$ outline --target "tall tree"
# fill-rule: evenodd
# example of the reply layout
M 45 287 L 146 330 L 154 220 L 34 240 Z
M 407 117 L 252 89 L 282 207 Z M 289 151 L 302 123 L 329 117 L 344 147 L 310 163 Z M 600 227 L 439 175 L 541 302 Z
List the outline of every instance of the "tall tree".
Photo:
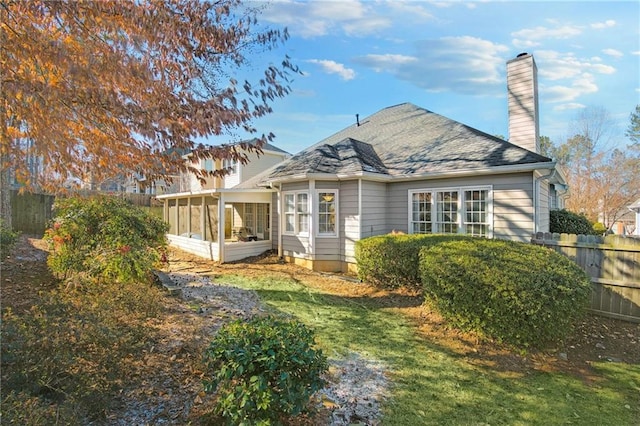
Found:
M 628 138 L 633 142 L 630 147 L 636 154 L 640 156 L 640 105 L 636 105 L 635 111 L 630 114 L 630 122 L 625 133 Z
M 579 114 L 573 124 L 574 135 L 561 144 L 552 148 L 553 156 L 565 169 L 570 189 L 570 195 L 566 203 L 567 209 L 584 214 L 592 221 L 601 221 L 610 228 L 626 211 L 626 207 L 640 196 L 640 164 L 637 157 L 628 150 L 610 149 L 611 134 L 614 127 L 607 111 L 601 108 L 591 108 Z
M 212 135 L 227 135 L 231 138 L 240 130 L 256 133 L 251 121 L 270 112 L 272 101 L 289 93 L 289 78 L 296 70 L 286 57 L 280 64 L 265 66 L 264 74 L 253 82 L 235 80 L 256 55 L 279 45 L 287 39 L 287 32 L 261 28 L 256 20 L 257 10 L 245 7 L 238 0 L 40 1 L 7 1 L 0 2 L 0 129 L 3 178 L 12 169 L 15 178 L 27 188 L 40 187 L 52 191 L 59 189 L 70 178 L 101 180 L 118 174 L 140 172 L 151 179 L 166 175 L 168 170 L 183 170 L 187 167 L 180 157 L 183 151 L 193 151 L 195 158 L 230 158 L 244 162 L 247 157 L 231 145 L 210 147 L 195 142 Z M 40 158 L 43 164 L 43 175 L 34 175 L 25 165 L 26 158 Z M 258 136 L 257 149 L 274 135 L 270 134 Z M 255 145 L 241 145 L 241 149 L 253 150 Z

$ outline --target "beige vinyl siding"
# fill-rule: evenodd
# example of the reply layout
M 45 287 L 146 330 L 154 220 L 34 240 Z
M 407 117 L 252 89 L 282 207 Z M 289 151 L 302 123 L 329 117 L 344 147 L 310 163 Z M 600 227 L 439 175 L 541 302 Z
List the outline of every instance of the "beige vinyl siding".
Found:
M 379 182 L 362 181 L 362 196 L 361 200 L 362 206 L 360 234 L 360 238 L 365 238 L 371 236 L 389 233 L 392 229 L 389 228 L 387 222 L 387 213 L 390 207 L 387 202 L 387 184 Z
M 339 203 L 339 217 L 341 256 L 341 260 L 352 263 L 355 263 L 355 242 L 360 239 L 360 223 L 361 217 L 358 208 L 358 180 L 351 180 L 349 181 L 344 181 L 340 183 Z
M 271 167 L 283 161 L 287 157 L 284 155 L 277 155 L 269 152 L 265 152 L 259 156 L 254 152 L 248 154 L 249 162 L 244 165 L 240 165 L 240 177 L 243 182 L 253 177 Z
M 549 185 L 548 181 L 543 179 L 539 181 L 538 198 L 538 227 L 535 232 L 549 232 L 550 220 L 549 216 L 550 206 L 549 202 L 550 200 L 549 189 Z
M 387 185 L 387 220 L 390 228 L 408 233 L 408 191 L 418 189 L 434 189 L 438 188 L 492 186 L 493 202 L 493 238 L 515 239 L 525 241 L 530 240 L 533 230 L 534 211 L 533 206 L 533 173 L 527 173 L 513 174 L 495 175 L 437 180 L 430 180 L 392 183 Z

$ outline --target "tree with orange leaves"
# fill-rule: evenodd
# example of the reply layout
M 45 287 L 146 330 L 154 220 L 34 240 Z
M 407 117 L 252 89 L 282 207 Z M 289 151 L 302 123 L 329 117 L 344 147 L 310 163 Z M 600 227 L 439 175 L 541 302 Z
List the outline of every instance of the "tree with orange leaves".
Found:
M 239 130 L 256 133 L 251 121 L 271 112 L 271 102 L 289 92 L 289 76 L 297 71 L 285 56 L 281 64 L 268 66 L 257 82 L 238 81 L 234 78 L 257 52 L 273 49 L 287 39 L 287 32 L 260 28 L 256 20 L 257 10 L 243 6 L 239 0 L 41 1 L 1 0 L 0 5 L 0 123 L 3 184 L 9 174 L 27 189 L 38 188 L 55 192 L 70 178 L 99 180 L 129 173 L 142 173 L 150 180 L 166 177 L 168 171 L 187 171 L 188 167 L 179 154 L 190 150 L 196 158 L 227 158 L 246 162 L 245 150 L 260 149 L 260 145 L 274 136 L 270 133 L 257 138 L 258 144 L 206 146 L 195 142 L 211 135 L 233 135 Z M 44 165 L 38 174 L 25 165 L 34 157 Z M 203 178 L 206 172 L 191 169 Z M 208 174 L 221 175 L 224 170 Z

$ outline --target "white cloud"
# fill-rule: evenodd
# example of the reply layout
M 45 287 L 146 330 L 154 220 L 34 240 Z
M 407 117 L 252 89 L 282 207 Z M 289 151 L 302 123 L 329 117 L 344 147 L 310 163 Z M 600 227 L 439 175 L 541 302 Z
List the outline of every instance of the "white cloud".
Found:
M 541 86 L 540 91 L 545 97 L 546 101 L 551 102 L 571 102 L 583 95 L 598 92 L 598 87 L 594 81 L 593 74 L 585 73 L 571 81 L 569 86 L 563 85 L 557 85 L 549 87 Z
M 539 75 L 550 80 L 558 80 L 577 77 L 586 72 L 595 72 L 601 74 L 612 74 L 617 70 L 612 66 L 601 63 L 601 58 L 582 59 L 578 58 L 572 53 L 561 53 L 556 51 L 544 50 L 535 51 L 536 61 L 539 65 Z
M 511 33 L 513 40 L 513 44 L 518 47 L 522 47 L 522 45 L 538 45 L 540 40 L 551 39 L 567 39 L 582 34 L 582 28 L 577 26 L 567 25 L 563 25 L 552 28 L 541 26 L 533 28 L 519 30 Z
M 609 48 L 607 49 L 603 49 L 602 52 L 607 55 L 615 57 L 623 57 L 624 55 L 623 53 L 615 49 Z
M 429 91 L 436 92 L 448 91 L 460 93 L 479 95 L 491 95 L 501 90 L 504 83 L 502 75 L 504 68 L 504 55 L 509 50 L 505 45 L 496 44 L 490 41 L 468 36 L 461 37 L 446 37 L 435 40 L 425 40 L 415 43 L 415 50 L 412 55 L 394 54 L 372 54 L 354 58 L 355 62 L 379 72 L 385 72 L 393 75 L 397 78 Z
M 554 111 L 562 111 L 580 109 L 585 108 L 586 106 L 582 104 L 578 103 L 567 103 L 559 105 L 558 105 L 553 108 Z
M 367 3 L 358 0 L 324 1 L 277 0 L 271 3 L 263 10 L 260 18 L 268 22 L 287 26 L 291 34 L 307 38 L 321 36 L 342 31 L 347 34 L 360 36 L 370 34 L 374 34 L 384 28 L 389 28 L 392 24 L 390 19 L 377 13 L 376 8 Z
M 409 63 L 419 61 L 416 57 L 397 54 L 369 54 L 359 59 L 360 62 L 370 67 L 377 72 L 388 72 L 397 70 L 400 67 Z
M 594 29 L 601 29 L 614 27 L 616 25 L 616 21 L 614 20 L 607 20 L 603 22 L 594 23 L 589 26 Z
M 632 51 L 631 54 L 634 55 L 640 55 L 640 51 Z
M 321 66 L 321 67 L 326 73 L 333 74 L 338 74 L 342 79 L 347 81 L 355 78 L 356 74 L 354 70 L 346 67 L 344 65 L 331 60 L 310 59 L 305 62 L 307 62 L 316 64 Z

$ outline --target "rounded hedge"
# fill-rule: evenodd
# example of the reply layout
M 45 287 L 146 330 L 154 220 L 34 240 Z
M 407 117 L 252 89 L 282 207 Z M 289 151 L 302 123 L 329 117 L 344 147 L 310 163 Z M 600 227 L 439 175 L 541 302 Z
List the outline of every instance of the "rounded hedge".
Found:
M 418 266 L 418 258 L 421 247 L 434 245 L 444 241 L 451 241 L 463 238 L 464 236 L 435 234 L 388 234 L 367 238 L 357 241 L 355 247 L 355 256 L 358 268 L 358 279 L 378 287 L 387 289 L 403 287 L 422 288 Z
M 419 268 L 427 302 L 432 304 L 448 320 L 458 327 L 522 348 L 542 347 L 560 340 L 567 335 L 575 321 L 585 313 L 591 292 L 590 282 L 586 274 L 573 261 L 547 248 L 519 242 L 470 238 L 463 241 L 444 242 L 435 246 L 423 248 L 420 253 Z
M 586 216 L 563 209 L 561 210 L 550 210 L 550 232 L 557 233 L 592 235 L 603 234 L 595 230 L 593 225 Z

